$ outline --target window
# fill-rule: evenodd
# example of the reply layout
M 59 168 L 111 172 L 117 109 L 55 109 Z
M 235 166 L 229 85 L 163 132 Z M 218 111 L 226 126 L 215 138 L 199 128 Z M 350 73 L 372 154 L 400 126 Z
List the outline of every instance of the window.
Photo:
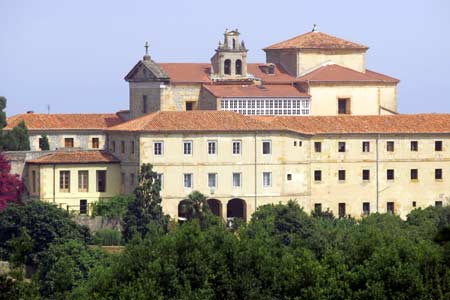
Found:
M 344 203 L 339 203 L 338 206 L 338 214 L 339 218 L 344 218 L 346 215 L 346 204 Z
M 362 144 L 362 152 L 370 152 L 370 142 L 368 141 L 363 141 Z
M 418 141 L 411 141 L 410 144 L 410 150 L 414 152 L 417 152 L 418 150 Z
M 413 180 L 418 180 L 418 169 L 411 169 L 410 172 L 410 179 Z
M 73 148 L 74 146 L 74 139 L 72 138 L 65 138 L 64 141 L 64 147 L 67 148 Z
M 60 171 L 60 192 L 70 192 L 70 171 Z
M 43 147 L 43 143 L 44 139 L 43 138 L 39 138 L 38 142 L 39 146 L 40 151 L 41 150 L 45 147 Z
M 390 214 L 394 214 L 394 202 L 387 202 L 387 213 Z
M 121 141 L 121 152 L 122 154 L 125 153 L 125 141 Z
M 314 211 L 316 214 L 320 214 L 322 211 L 322 204 L 320 203 L 315 203 L 314 206 Z
M 292 174 L 288 173 L 290 174 L 287 174 L 287 181 L 291 181 L 292 179 Z
M 142 105 L 142 111 L 145 115 L 148 111 L 147 102 L 147 95 L 143 95 L 142 102 L 143 102 Z
M 322 143 L 320 142 L 314 142 L 314 146 L 315 152 L 319 152 L 317 153 L 321 152 L 321 147 Z
M 394 180 L 394 170 L 392 169 L 388 169 L 387 172 L 387 180 Z
M 98 170 L 96 171 L 97 183 L 97 192 L 106 192 L 106 171 L 104 170 Z
M 188 103 L 187 101 L 185 105 L 186 111 L 191 111 L 193 110 L 194 102 L 190 101 Z
M 442 169 L 435 169 L 435 179 L 438 180 L 442 180 Z
M 116 145 L 115 141 L 111 141 L 111 151 L 114 152 L 116 151 Z
M 193 149 L 193 142 L 191 141 L 184 141 L 183 143 L 184 155 L 192 155 Z
M 135 153 L 135 142 L 133 141 L 131 141 L 130 146 L 132 155 L 133 154 Z
M 32 192 L 35 193 L 36 193 L 36 180 L 37 180 L 36 176 L 36 172 L 34 169 L 32 172 Z
M 362 179 L 365 181 L 369 181 L 370 179 L 370 170 L 366 169 L 365 168 L 362 172 Z
M 416 201 L 412 201 L 412 207 L 416 208 L 415 207 L 417 206 Z
M 236 59 L 235 66 L 236 74 L 238 75 L 242 75 L 242 61 L 238 59 L 237 61 Z
M 346 150 L 346 143 L 344 142 L 338 142 L 338 152 L 345 152 Z
M 294 141 L 294 146 L 297 146 L 297 141 Z
M 443 202 L 441 201 L 435 201 L 435 207 L 442 207 L 443 206 Z
M 394 142 L 392 141 L 388 141 L 386 145 L 386 150 L 389 152 L 394 152 Z
M 192 173 L 186 173 L 188 174 L 184 174 L 184 188 L 192 188 L 193 186 L 193 177 Z
M 81 192 L 88 192 L 89 174 L 90 173 L 86 170 L 81 170 L 83 171 L 78 171 L 78 191 Z
M 216 188 L 217 186 L 217 173 L 208 173 L 208 187 L 211 188 Z
M 227 59 L 224 62 L 224 74 L 227 75 L 231 75 L 231 60 Z
M 350 114 L 350 99 L 346 98 L 339 98 L 338 101 L 338 114 Z
M 314 173 L 314 179 L 316 182 L 320 182 L 322 179 L 322 175 L 321 170 L 315 170 Z
M 92 148 L 97 149 L 99 148 L 99 138 L 92 138 Z
M 233 154 L 238 155 L 242 154 L 241 153 L 241 141 L 233 141 L 232 144 L 232 150 Z
M 232 175 L 233 187 L 236 188 L 240 188 L 241 186 L 241 173 L 233 173 Z
M 338 173 L 338 177 L 339 181 L 345 181 L 346 179 L 346 171 L 344 170 L 339 170 Z
M 299 141 L 298 144 L 300 148 L 302 145 L 302 141 Z
M 154 142 L 154 155 L 158 155 L 159 156 L 163 155 L 163 142 Z
M 80 206 L 79 210 L 80 214 L 87 214 L 87 200 L 80 200 Z
M 270 154 L 271 154 L 271 141 L 264 141 L 262 142 L 263 154 L 267 155 Z
M 216 155 L 217 153 L 217 141 L 208 141 L 208 154 L 211 155 Z
M 156 181 L 159 183 L 161 190 L 163 189 L 164 185 L 164 177 L 163 173 L 157 173 L 156 177 Z
M 363 202 L 363 216 L 364 214 L 366 216 L 370 214 L 370 203 L 368 202 Z
M 442 141 L 435 141 L 435 151 L 442 151 Z
M 263 186 L 266 187 L 270 187 L 272 184 L 272 173 L 270 172 L 263 172 Z
M 220 103 L 221 110 L 234 112 L 246 115 L 310 115 L 310 98 L 302 98 L 282 99 L 268 98 L 264 99 L 258 98 L 227 98 L 221 100 L 221 105 Z
M 135 183 L 135 175 L 134 173 L 130 173 L 130 184 L 132 188 L 134 187 Z

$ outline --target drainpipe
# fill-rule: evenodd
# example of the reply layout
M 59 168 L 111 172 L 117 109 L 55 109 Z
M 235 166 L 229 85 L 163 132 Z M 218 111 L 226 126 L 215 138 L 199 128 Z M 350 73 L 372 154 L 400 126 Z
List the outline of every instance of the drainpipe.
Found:
M 255 159 L 254 166 L 254 179 L 255 183 L 254 190 L 254 201 L 255 211 L 256 213 L 257 205 L 257 167 L 257 133 L 255 130 L 254 137 L 254 155 Z
M 380 134 L 378 134 L 376 138 L 376 211 L 378 214 L 379 210 L 379 144 Z
M 53 203 L 55 203 L 55 193 L 56 185 L 55 187 L 56 182 L 55 177 L 55 164 L 53 164 Z

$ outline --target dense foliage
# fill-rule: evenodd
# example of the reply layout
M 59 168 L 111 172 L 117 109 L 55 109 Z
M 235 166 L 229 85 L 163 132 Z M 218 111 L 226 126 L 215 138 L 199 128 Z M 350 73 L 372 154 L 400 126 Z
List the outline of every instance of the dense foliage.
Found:
M 450 299 L 450 207 L 419 209 L 412 212 L 406 220 L 387 214 L 373 214 L 360 220 L 347 218 L 337 219 L 330 213 L 306 214 L 296 202 L 260 206 L 248 224 L 243 224 L 236 230 L 231 230 L 210 214 L 204 196 L 196 192 L 188 196 L 184 212 L 187 220 L 177 225 L 173 224 L 166 229 L 157 222 L 149 222 L 145 235 L 137 234 L 128 242 L 123 253 L 109 256 L 88 248 L 81 229 L 72 224 L 67 213 L 57 213 L 52 206 L 32 202 L 24 206 L 12 205 L 0 215 L 0 229 L 14 227 L 11 220 L 18 220 L 16 232 L 0 242 L 10 261 L 19 264 L 27 258 L 30 252 L 36 253 L 36 273 L 31 282 L 12 281 L 0 276 L 0 295 L 21 295 L 26 299 L 98 299 L 292 299 L 442 299 Z M 48 229 L 43 228 L 43 218 L 39 215 L 47 215 Z M 31 218 L 38 229 L 39 235 L 30 228 Z M 54 238 L 41 239 L 54 231 Z M 45 244 L 40 251 L 34 247 L 38 244 Z M 20 209 L 34 212 L 17 214 Z M 50 219 L 58 219 L 54 224 Z M 31 205 L 27 210 L 22 208 Z
M 24 121 L 21 121 L 17 126 L 13 127 L 11 131 L 3 135 L 3 150 L 8 151 L 26 151 L 30 150 L 30 146 L 28 130 L 26 125 Z
M 25 187 L 19 176 L 14 174 L 10 174 L 11 168 L 10 162 L 6 158 L 0 151 L 0 212 L 7 207 L 8 203 L 16 203 L 20 201 L 21 197 L 25 190 Z
M 304 213 L 295 202 L 284 205 L 268 205 L 260 207 L 248 225 L 235 232 L 228 230 L 221 224 L 208 226 L 202 229 L 196 217 L 165 234 L 161 233 L 150 234 L 141 240 L 135 240 L 128 245 L 124 253 L 108 266 L 99 266 L 92 271 L 89 279 L 75 289 L 74 299 L 450 299 L 450 239 L 435 241 L 436 236 L 450 229 L 450 208 L 432 208 L 414 211 L 405 222 L 393 215 L 374 214 L 359 221 L 348 219 L 336 219 L 328 214 L 312 217 Z
M 87 228 L 78 225 L 73 222 L 67 212 L 52 205 L 37 201 L 30 201 L 23 204 L 11 204 L 2 212 L 0 212 L 0 259 L 8 260 L 10 254 L 18 250 L 13 248 L 14 244 L 10 242 L 15 239 L 24 238 L 25 234 L 31 237 L 32 243 L 31 249 L 27 251 L 23 262 L 28 265 L 37 266 L 39 261 L 39 256 L 50 247 L 51 243 L 61 243 L 73 239 L 85 243 L 89 240 L 89 232 Z
M 109 199 L 101 199 L 93 204 L 93 209 L 92 216 L 100 216 L 105 217 L 111 219 L 122 219 L 126 213 L 129 203 L 133 201 L 134 197 L 131 195 L 119 195 Z

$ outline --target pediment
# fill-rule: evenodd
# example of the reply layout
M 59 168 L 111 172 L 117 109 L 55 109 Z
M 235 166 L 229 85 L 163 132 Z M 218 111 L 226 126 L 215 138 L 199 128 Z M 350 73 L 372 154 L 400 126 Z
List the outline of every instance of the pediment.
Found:
M 169 76 L 165 72 L 158 64 L 151 60 L 140 60 L 125 77 L 125 81 L 165 81 L 169 80 Z

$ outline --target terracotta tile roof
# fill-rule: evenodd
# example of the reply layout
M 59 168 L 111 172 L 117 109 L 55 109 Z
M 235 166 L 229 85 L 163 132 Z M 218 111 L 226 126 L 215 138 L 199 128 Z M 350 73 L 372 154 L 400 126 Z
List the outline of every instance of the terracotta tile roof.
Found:
M 317 32 L 309 32 L 305 33 L 284 41 L 274 44 L 263 49 L 263 50 L 286 49 L 356 49 L 366 50 L 369 48 L 367 46 L 348 41 L 331 35 L 315 31 Z
M 207 132 L 258 131 L 289 131 L 304 134 L 346 134 L 393 133 L 411 134 L 416 133 L 450 133 L 450 114 L 426 114 L 404 115 L 368 116 L 248 116 L 226 111 L 164 111 L 150 114 L 107 129 L 109 131 L 163 132 L 196 132 Z
M 274 117 L 254 116 L 251 117 L 267 123 L 278 128 L 282 127 L 295 132 L 307 134 L 371 134 L 369 133 L 392 134 L 399 133 L 403 134 L 426 133 L 450 133 L 450 114 L 420 114 L 406 115 L 361 116 L 310 116 L 306 117 L 298 116 L 278 116 Z
M 224 98 L 229 97 L 236 97 L 247 98 L 245 97 L 260 98 L 269 97 L 273 98 L 284 97 L 282 98 L 291 97 L 310 97 L 307 93 L 300 92 L 298 89 L 290 85 L 263 85 L 259 86 L 255 85 L 203 85 L 203 87 L 216 97 L 220 97 Z
M 181 83 L 191 83 L 196 82 L 201 83 L 210 82 L 209 76 L 211 67 L 211 64 L 207 63 L 159 63 L 160 67 L 167 73 L 170 78 L 170 82 Z
M 212 111 L 161 111 L 149 114 L 136 119 L 131 120 L 125 123 L 106 129 L 109 131 L 133 131 L 156 132 L 195 131 L 205 132 L 206 131 L 218 131 L 222 132 L 241 131 L 268 130 L 275 130 L 274 125 L 244 116 L 245 115 L 224 111 Z
M 398 83 L 400 80 L 391 77 L 368 70 L 364 73 L 356 71 L 352 69 L 348 68 L 335 64 L 329 64 L 331 65 L 326 65 L 314 70 L 307 74 L 299 77 L 296 81 L 323 82 L 340 82 L 344 81 L 357 82 L 375 82 Z
M 118 163 L 121 161 L 111 154 L 106 151 L 100 150 L 90 150 L 88 151 L 59 151 L 49 154 L 40 157 L 32 160 L 27 161 L 27 163 L 34 164 L 76 164 L 99 163 Z
M 170 81 L 174 83 L 210 83 L 211 81 L 209 77 L 211 68 L 211 63 L 159 63 L 162 69 L 167 73 L 170 78 Z M 247 66 L 248 73 L 260 79 L 266 83 L 290 83 L 294 81 L 295 77 L 291 76 L 284 68 L 279 65 L 275 64 L 274 73 L 270 75 L 263 72 L 263 67 L 267 65 L 263 63 L 248 63 Z
M 123 121 L 118 115 L 114 114 L 39 114 L 31 113 L 29 114 L 21 114 L 10 117 L 7 120 L 7 125 L 5 129 L 11 129 L 17 125 L 23 120 L 29 130 L 69 130 L 73 129 L 78 130 L 100 130 L 122 123 Z

